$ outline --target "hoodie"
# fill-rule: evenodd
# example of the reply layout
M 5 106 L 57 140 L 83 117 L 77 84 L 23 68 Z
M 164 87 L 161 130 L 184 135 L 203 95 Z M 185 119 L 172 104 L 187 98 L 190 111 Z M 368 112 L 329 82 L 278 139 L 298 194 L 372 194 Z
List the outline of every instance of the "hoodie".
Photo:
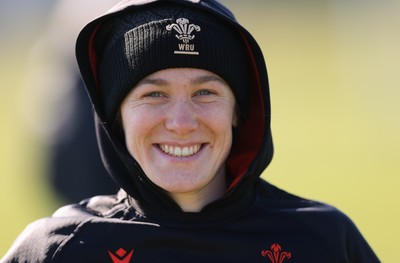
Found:
M 105 167 L 121 189 L 116 195 L 98 196 L 59 209 L 50 217 L 41 219 L 29 225 L 17 239 L 1 262 L 145 262 L 149 263 L 166 262 L 270 262 L 274 263 L 295 262 L 380 262 L 352 221 L 339 210 L 326 204 L 304 199 L 288 193 L 266 182 L 260 176 L 272 160 L 273 148 L 270 124 L 270 99 L 266 65 L 260 48 L 250 33 L 238 23 L 230 11 L 214 0 L 126 0 L 119 3 L 105 14 L 88 23 L 81 31 L 76 44 L 76 55 L 81 74 L 94 110 L 98 143 Z M 157 2 L 174 3 L 192 8 L 219 18 L 240 34 L 246 51 L 250 76 L 248 98 L 249 106 L 246 118 L 235 133 L 232 149 L 225 165 L 230 177 L 226 193 L 221 198 L 208 204 L 199 212 L 184 212 L 175 201 L 160 188 L 150 181 L 139 165 L 128 152 L 123 142 L 104 112 L 99 94 L 98 71 L 99 64 L 95 45 L 96 31 L 111 18 L 151 5 Z

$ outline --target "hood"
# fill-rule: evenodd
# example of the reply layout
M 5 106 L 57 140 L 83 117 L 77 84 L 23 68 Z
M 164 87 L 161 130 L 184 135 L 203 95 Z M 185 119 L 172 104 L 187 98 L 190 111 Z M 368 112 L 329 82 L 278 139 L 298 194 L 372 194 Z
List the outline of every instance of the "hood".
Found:
M 220 199 L 204 207 L 200 213 L 212 213 L 233 205 L 239 209 L 235 204 L 242 202 L 239 200 L 251 200 L 254 195 L 254 188 L 261 174 L 271 161 L 273 154 L 272 136 L 270 130 L 270 101 L 269 88 L 266 67 L 263 55 L 260 48 L 252 35 L 237 22 L 232 13 L 218 2 L 211 0 L 164 0 L 163 2 L 177 3 L 210 13 L 222 19 L 234 29 L 239 31 L 247 50 L 251 75 L 251 82 L 248 86 L 250 106 L 246 120 L 240 125 L 234 137 L 233 147 L 226 163 L 228 173 L 232 176 L 230 185 L 225 195 Z M 147 214 L 161 214 L 182 212 L 179 206 L 161 189 L 150 181 L 144 173 L 138 163 L 131 157 L 119 135 L 112 129 L 111 124 L 107 122 L 102 109 L 99 96 L 98 73 L 98 58 L 93 43 L 96 32 L 109 19 L 122 13 L 133 11 L 142 6 L 152 4 L 160 1 L 152 0 L 124 0 L 115 6 L 105 14 L 95 19 L 86 25 L 79 34 L 76 44 L 76 55 L 81 74 L 94 109 L 98 143 L 104 164 L 112 177 L 123 190 L 131 196 L 135 206 Z

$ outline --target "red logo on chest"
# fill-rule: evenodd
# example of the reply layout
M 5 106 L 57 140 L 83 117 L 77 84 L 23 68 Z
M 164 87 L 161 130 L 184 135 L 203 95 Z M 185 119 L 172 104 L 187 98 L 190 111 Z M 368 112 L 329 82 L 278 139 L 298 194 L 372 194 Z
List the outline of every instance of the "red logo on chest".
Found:
M 113 263 L 130 263 L 134 250 L 132 249 L 129 253 L 125 250 L 122 247 L 115 252 L 115 254 L 108 250 L 108 252 L 111 258 Z
M 283 263 L 285 259 L 290 259 L 292 255 L 290 252 L 282 251 L 282 249 L 280 245 L 275 243 L 271 246 L 270 250 L 262 250 L 261 254 L 262 254 L 263 257 L 268 257 L 271 263 Z

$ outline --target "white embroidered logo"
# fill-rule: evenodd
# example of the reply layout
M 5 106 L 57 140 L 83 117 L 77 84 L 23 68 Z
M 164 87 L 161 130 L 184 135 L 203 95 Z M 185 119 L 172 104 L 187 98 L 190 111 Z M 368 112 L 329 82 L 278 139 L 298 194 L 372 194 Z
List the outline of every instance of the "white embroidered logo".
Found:
M 184 18 L 178 18 L 175 23 L 166 26 L 166 30 L 171 31 L 173 28 L 178 34 L 175 35 L 178 39 L 182 41 L 183 43 L 178 44 L 178 48 L 179 50 L 174 51 L 174 54 L 182 54 L 195 55 L 199 55 L 199 52 L 195 51 L 195 45 L 193 44 L 189 44 L 190 40 L 192 40 L 196 37 L 192 34 L 193 31 L 197 31 L 197 32 L 201 31 L 201 30 L 200 26 L 194 24 L 190 24 L 188 19 Z

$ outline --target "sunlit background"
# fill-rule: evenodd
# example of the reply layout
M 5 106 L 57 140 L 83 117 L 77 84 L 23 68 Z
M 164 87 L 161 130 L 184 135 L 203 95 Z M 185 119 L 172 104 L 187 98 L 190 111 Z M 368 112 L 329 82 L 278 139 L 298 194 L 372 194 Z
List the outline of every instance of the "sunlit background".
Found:
M 272 103 L 272 126 L 275 148 L 274 160 L 262 176 L 281 188 L 298 195 L 332 204 L 350 216 L 383 262 L 397 262 L 400 255 L 398 245 L 400 214 L 399 210 L 400 190 L 400 0 L 349 0 L 345 1 L 325 0 L 224 0 L 223 2 L 233 10 L 240 22 L 252 32 L 264 51 L 269 73 Z M 0 246 L 0 258 L 7 250 L 13 241 L 29 222 L 49 215 L 67 200 L 51 187 L 47 176 L 50 157 L 49 150 L 55 135 L 69 128 L 60 125 L 73 106 L 67 103 L 71 83 L 70 72 L 74 67 L 73 46 L 76 33 L 84 23 L 110 7 L 116 0 L 91 1 L 93 6 L 89 7 L 89 1 L 68 0 L 64 1 L 44 0 L 0 0 Z

